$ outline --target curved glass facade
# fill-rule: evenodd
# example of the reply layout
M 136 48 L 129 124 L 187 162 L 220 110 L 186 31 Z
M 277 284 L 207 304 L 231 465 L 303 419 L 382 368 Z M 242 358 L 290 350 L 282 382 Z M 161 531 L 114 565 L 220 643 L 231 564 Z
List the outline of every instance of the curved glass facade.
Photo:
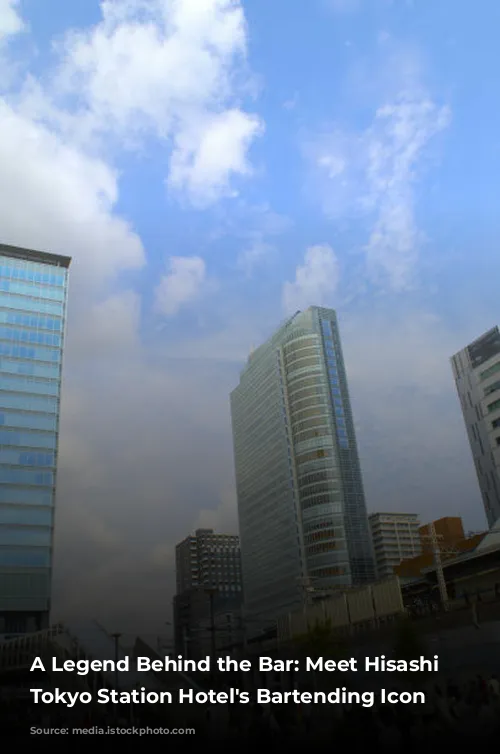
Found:
M 50 591 L 61 377 L 66 308 L 69 258 L 0 245 L 0 634 L 12 634 L 44 627 L 50 608 Z
M 245 602 L 249 613 L 274 616 L 296 605 L 302 598 L 303 580 L 309 580 L 317 588 L 332 588 L 368 582 L 374 579 L 373 558 L 363 489 L 336 316 L 333 310 L 312 308 L 295 316 L 251 356 L 231 399 Z

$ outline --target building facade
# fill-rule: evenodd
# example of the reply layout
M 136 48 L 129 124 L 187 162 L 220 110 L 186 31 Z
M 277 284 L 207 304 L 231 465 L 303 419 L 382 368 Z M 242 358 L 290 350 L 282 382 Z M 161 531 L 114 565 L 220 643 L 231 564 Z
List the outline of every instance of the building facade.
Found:
M 50 609 L 52 562 L 62 362 L 65 330 L 69 258 L 0 244 L 0 636 L 9 636 L 40 629 L 48 625 Z
M 394 570 L 403 560 L 413 558 L 421 554 L 422 550 L 420 531 L 420 522 L 417 514 L 399 513 L 374 513 L 369 516 L 369 520 L 374 551 L 377 578 L 382 579 L 394 577 Z
M 494 327 L 475 341 L 452 357 L 451 363 L 481 493 L 489 528 L 500 518 L 500 331 L 498 327 Z
M 433 550 L 431 526 L 433 527 L 439 547 L 444 548 L 454 547 L 457 543 L 462 541 L 466 537 L 461 517 L 443 517 L 429 524 L 420 527 L 419 531 L 422 544 L 422 551 Z
M 264 344 L 252 353 L 231 396 L 231 407 L 246 616 L 267 620 L 295 607 L 303 598 L 304 584 L 317 588 L 337 588 L 370 582 L 374 577 L 374 564 L 348 387 L 336 314 L 334 310 L 312 307 L 291 318 Z
M 211 529 L 199 529 L 176 546 L 176 594 L 174 598 L 174 619 L 175 641 L 178 651 L 193 658 L 206 655 L 207 651 L 212 645 L 211 632 L 216 629 L 215 624 L 218 615 L 238 614 L 242 599 L 242 576 L 239 537 L 235 535 L 217 534 Z

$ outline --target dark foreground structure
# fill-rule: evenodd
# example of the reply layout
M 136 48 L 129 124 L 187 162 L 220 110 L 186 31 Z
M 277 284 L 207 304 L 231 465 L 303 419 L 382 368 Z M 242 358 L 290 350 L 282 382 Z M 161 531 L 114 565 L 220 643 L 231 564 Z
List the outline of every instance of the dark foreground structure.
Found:
M 500 688 L 495 673 L 487 672 L 488 654 L 498 660 L 500 642 L 489 645 L 481 668 L 469 667 L 467 674 L 382 674 L 376 679 L 361 679 L 345 673 L 310 673 L 307 679 L 299 673 L 284 673 L 280 684 L 275 683 L 279 674 L 247 680 L 242 677 L 198 673 L 196 678 L 177 672 L 92 672 L 85 674 L 51 672 L 51 660 L 56 657 L 59 668 L 66 661 L 124 659 L 125 653 L 116 640 L 95 623 L 69 627 L 59 624 L 47 630 L 0 645 L 0 680 L 1 684 L 0 719 L 2 737 L 42 737 L 118 735 L 122 737 L 163 738 L 163 745 L 176 750 L 216 744 L 238 746 L 285 745 L 293 751 L 306 745 L 344 746 L 375 751 L 405 751 L 440 750 L 445 746 L 471 745 L 496 740 L 500 730 Z M 286 687 L 302 694 L 328 693 L 336 689 L 358 692 L 359 698 L 345 698 L 341 704 L 315 704 L 303 703 L 271 704 L 176 703 L 180 693 L 206 696 L 210 689 L 229 694 L 230 684 L 246 691 L 251 700 L 256 698 L 257 687 L 282 692 Z M 32 688 L 54 693 L 55 689 L 71 693 L 87 694 L 95 698 L 99 689 L 129 693 L 140 688 L 156 694 L 170 693 L 174 702 L 167 704 L 76 704 L 71 708 L 58 704 L 34 704 Z M 405 644 L 393 645 L 393 656 L 424 654 L 432 656 L 436 649 L 418 646 L 418 635 L 409 630 Z M 381 703 L 381 687 L 388 692 L 425 693 L 425 703 Z M 307 647 L 307 656 L 338 656 L 338 647 Z M 454 653 L 467 653 L 471 647 L 469 637 L 461 648 L 459 635 L 455 640 Z M 159 660 L 158 654 L 138 643 L 135 653 Z M 35 657 L 39 657 L 47 670 L 30 670 Z M 304 652 L 298 647 L 295 657 L 303 664 Z M 475 629 L 479 643 L 481 629 Z M 251 663 L 258 664 L 258 657 L 254 656 Z

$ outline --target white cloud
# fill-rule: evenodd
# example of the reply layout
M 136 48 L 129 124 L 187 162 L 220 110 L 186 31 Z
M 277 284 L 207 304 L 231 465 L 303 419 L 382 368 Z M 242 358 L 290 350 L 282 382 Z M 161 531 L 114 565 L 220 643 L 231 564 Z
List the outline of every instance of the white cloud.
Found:
M 251 175 L 248 152 L 256 137 L 263 132 L 263 124 L 258 116 L 244 111 L 237 104 L 239 96 L 246 91 L 245 61 L 247 36 L 244 12 L 239 0 L 152 0 L 146 4 L 140 0 L 109 0 L 101 3 L 102 21 L 91 29 L 75 31 L 67 35 L 59 46 L 60 62 L 50 95 L 63 105 L 68 94 L 78 110 L 68 119 L 54 112 L 51 116 L 68 135 L 96 144 L 105 137 L 117 138 L 129 148 L 142 147 L 145 137 L 154 136 L 173 149 L 168 184 L 171 189 L 180 190 L 199 205 L 233 193 L 230 184 L 233 177 Z M 45 116 L 49 115 L 47 107 L 42 104 Z
M 237 264 L 240 269 L 249 277 L 251 276 L 257 267 L 274 257 L 277 251 L 275 246 L 265 242 L 261 239 L 256 239 L 251 245 L 242 251 L 238 257 Z
M 304 264 L 297 267 L 294 282 L 286 282 L 283 289 L 283 306 L 286 312 L 291 314 L 298 310 L 304 309 L 312 305 L 325 305 L 331 302 L 331 296 L 336 290 L 339 280 L 339 270 L 337 258 L 332 248 L 327 245 L 317 245 L 307 249 L 304 259 Z
M 248 176 L 252 171 L 247 155 L 250 144 L 263 129 L 260 118 L 232 109 L 213 117 L 207 123 L 197 122 L 191 132 L 185 131 L 177 136 L 171 162 L 171 169 L 168 183 L 170 187 L 187 193 L 195 204 L 205 206 L 224 196 L 237 196 L 237 191 L 231 188 L 230 182 L 233 175 Z
M 0 0 L 0 44 L 6 39 L 19 33 L 25 29 L 25 25 L 18 11 L 20 3 L 19 0 Z
M 113 212 L 118 196 L 117 178 L 114 172 L 101 160 L 87 157 L 79 150 L 65 144 L 62 139 L 43 126 L 22 116 L 0 99 L 0 182 L 5 188 L 0 205 L 0 221 L 3 242 L 50 250 L 55 253 L 67 254 L 75 256 L 75 286 L 101 286 L 109 283 L 119 270 L 140 268 L 146 260 L 140 240 L 127 223 Z
M 415 220 L 415 186 L 421 161 L 432 138 L 447 127 L 450 121 L 449 108 L 439 106 L 422 91 L 416 90 L 412 92 L 404 92 L 394 101 L 378 109 L 370 127 L 361 133 L 353 133 L 333 128 L 316 139 L 307 149 L 320 179 L 320 192 L 325 212 L 332 217 L 347 215 L 365 215 L 372 219 L 372 227 L 364 250 L 370 275 L 379 282 L 380 272 L 384 283 L 386 279 L 394 290 L 402 290 L 412 285 L 412 277 L 422 237 Z
M 206 277 L 206 268 L 204 260 L 199 257 L 172 257 L 169 261 L 169 270 L 167 275 L 163 276 L 156 290 L 156 305 L 159 312 L 167 316 L 173 316 L 184 306 L 196 300 L 201 293 Z

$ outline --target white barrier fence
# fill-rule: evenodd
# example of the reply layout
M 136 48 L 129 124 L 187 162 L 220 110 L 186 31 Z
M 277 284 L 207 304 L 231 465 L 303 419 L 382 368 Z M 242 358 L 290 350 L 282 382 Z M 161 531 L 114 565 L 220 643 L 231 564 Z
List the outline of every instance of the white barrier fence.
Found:
M 405 613 L 402 593 L 399 578 L 395 577 L 379 583 L 341 593 L 335 594 L 319 602 L 306 605 L 304 609 L 282 616 L 277 622 L 278 641 L 286 641 L 305 634 L 316 625 L 328 622 L 332 629 L 347 629 L 365 624 L 375 624 L 379 622 Z

